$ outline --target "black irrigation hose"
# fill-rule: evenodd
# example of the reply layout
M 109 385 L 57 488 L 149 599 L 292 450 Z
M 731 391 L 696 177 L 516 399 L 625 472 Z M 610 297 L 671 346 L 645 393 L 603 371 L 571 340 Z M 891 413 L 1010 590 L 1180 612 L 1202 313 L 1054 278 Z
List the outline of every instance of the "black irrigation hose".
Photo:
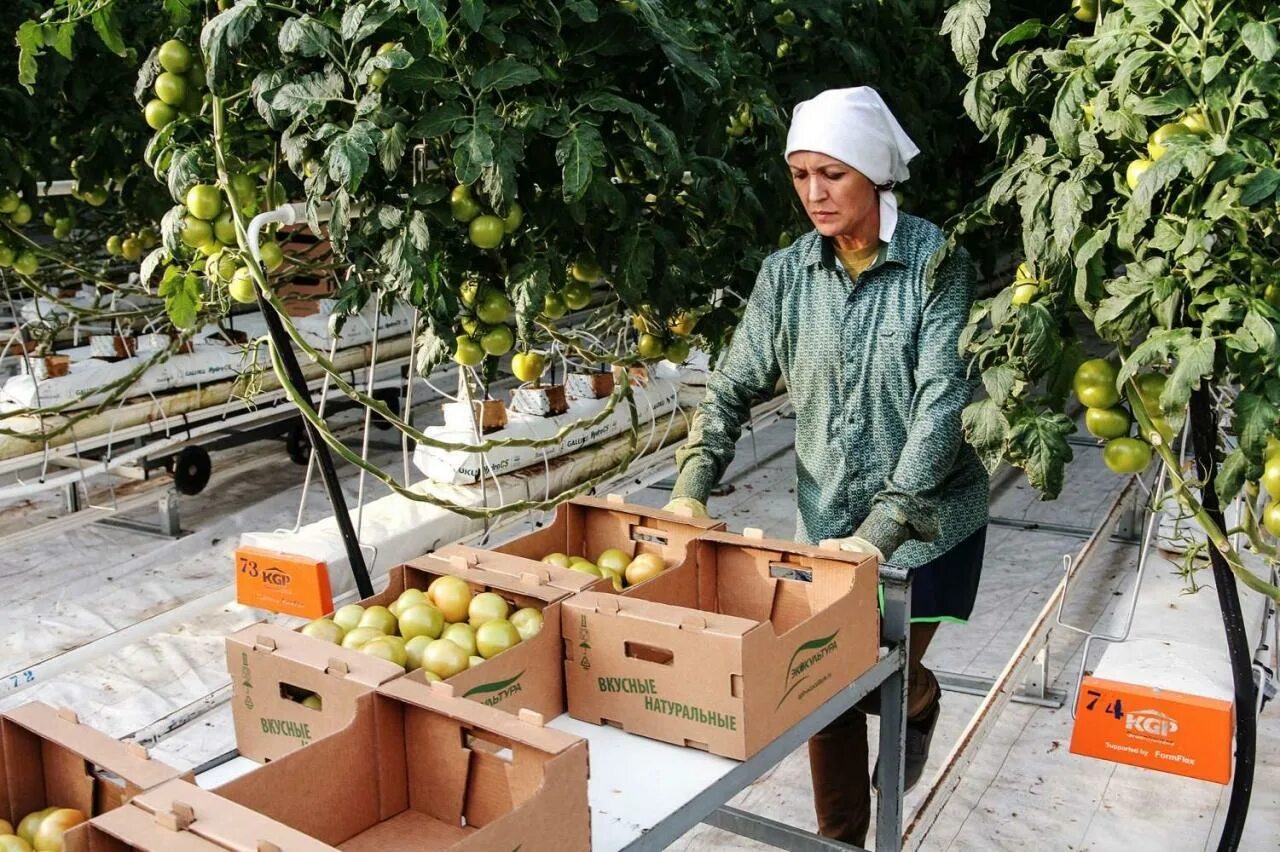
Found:
M 1234 683 L 1236 764 L 1229 805 L 1218 847 L 1219 852 L 1233 852 L 1239 848 L 1248 811 L 1254 779 L 1256 748 L 1255 686 L 1252 671 L 1252 657 L 1244 624 L 1235 578 L 1223 554 L 1215 547 L 1209 546 L 1209 552 L 1225 630 Z M 1202 506 L 1219 529 L 1227 529 L 1215 488 L 1217 469 L 1216 425 L 1208 386 L 1202 386 L 1191 395 L 1190 406 L 1191 434 L 1196 462 L 1203 479 Z

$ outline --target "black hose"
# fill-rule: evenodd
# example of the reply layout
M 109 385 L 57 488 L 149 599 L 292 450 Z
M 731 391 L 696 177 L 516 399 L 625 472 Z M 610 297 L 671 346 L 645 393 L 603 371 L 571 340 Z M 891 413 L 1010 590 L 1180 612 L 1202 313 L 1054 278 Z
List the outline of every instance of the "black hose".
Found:
M 374 591 L 329 448 L 310 420 L 303 416 L 302 421 L 312 449 L 315 453 L 322 478 L 344 545 L 349 564 L 361 599 L 372 597 Z M 310 401 L 310 391 L 280 317 L 259 290 L 257 294 L 258 305 L 266 321 L 272 344 L 276 349 L 287 374 L 282 379 L 292 385 L 295 392 Z
M 1254 779 L 1256 744 L 1255 687 L 1252 670 L 1252 657 L 1244 624 L 1235 578 L 1224 556 L 1216 547 L 1210 546 L 1209 551 L 1227 642 L 1234 684 L 1236 765 L 1228 809 L 1218 847 L 1219 852 L 1233 852 L 1239 848 L 1248 811 Z M 1217 430 L 1211 397 L 1206 385 L 1192 393 L 1190 404 L 1190 427 L 1195 459 L 1204 482 L 1201 501 L 1211 520 L 1221 531 L 1227 529 L 1215 488 L 1218 449 L 1216 443 Z

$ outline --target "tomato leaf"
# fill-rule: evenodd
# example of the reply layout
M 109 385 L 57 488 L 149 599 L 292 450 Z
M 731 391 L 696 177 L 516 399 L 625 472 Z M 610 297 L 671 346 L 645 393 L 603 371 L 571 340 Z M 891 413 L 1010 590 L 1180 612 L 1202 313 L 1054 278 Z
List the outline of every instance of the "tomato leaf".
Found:
M 262 13 L 257 0 L 242 0 L 208 21 L 202 29 L 200 39 L 201 50 L 206 58 L 207 77 L 211 85 L 218 85 L 228 78 L 236 50 L 247 42 L 255 26 L 261 19 Z
M 966 74 L 972 77 L 976 74 L 981 41 L 986 32 L 986 20 L 992 10 L 990 0 L 960 0 L 947 10 L 940 32 L 943 35 L 950 35 L 952 51 Z
M 349 129 L 333 138 L 326 152 L 325 159 L 329 178 L 352 193 L 357 191 L 361 180 L 367 171 L 370 159 L 376 153 L 382 134 L 371 122 L 361 120 L 354 123 Z
M 1049 122 L 1049 126 L 1060 149 L 1064 156 L 1075 159 L 1079 154 L 1078 132 L 1081 120 L 1081 107 L 1087 100 L 1085 81 L 1086 69 L 1078 68 L 1071 72 L 1063 83 L 1054 102 Z
M 26 21 L 18 28 L 16 39 L 19 47 L 18 70 L 18 81 L 26 88 L 28 92 L 34 94 L 34 85 L 38 70 L 37 57 L 42 53 L 41 49 L 44 45 L 43 27 L 37 21 Z
M 409 132 L 412 137 L 429 139 L 451 133 L 467 116 L 461 103 L 450 101 L 442 104 L 429 112 L 417 121 L 412 127 Z
M 482 169 L 480 179 L 482 188 L 491 201 L 494 210 L 506 210 L 509 204 L 515 200 L 517 168 L 518 164 L 523 158 L 522 146 L 515 133 L 502 133 L 496 143 L 492 162 Z
M 1257 459 L 1262 457 L 1268 435 L 1280 427 L 1280 409 L 1264 396 L 1248 391 L 1241 391 L 1237 396 L 1233 406 L 1233 430 L 1238 437 L 1241 448 L 1249 459 Z
M 1007 454 L 1011 462 L 1024 469 L 1030 482 L 1041 494 L 1043 499 L 1055 499 L 1062 488 L 1064 465 L 1074 457 L 1066 436 L 1077 430 L 1075 424 L 1061 412 L 1026 413 L 1014 421 L 1009 431 L 1007 441 Z
M 1033 18 L 1021 22 L 1003 34 L 997 41 L 991 50 L 993 58 L 997 57 L 1001 48 L 1020 43 L 1038 37 L 1045 29 L 1044 24 L 1037 18 Z M 1028 52 L 1019 55 L 1031 57 L 1035 54 Z M 944 29 L 943 34 L 947 34 Z
M 982 382 L 988 394 L 997 406 L 1004 407 L 1008 401 L 1011 393 L 1018 378 L 1018 373 L 1011 363 L 1005 362 L 993 366 L 983 371 L 982 376 Z
M 184 201 L 186 192 L 192 186 L 200 182 L 202 175 L 200 159 L 200 150 L 196 148 L 189 148 L 176 154 L 173 159 L 168 172 L 167 181 L 170 194 L 174 201 L 180 204 Z
M 1176 413 L 1183 411 L 1188 403 L 1192 391 L 1200 386 L 1202 377 L 1212 374 L 1216 349 L 1216 342 L 1213 337 L 1205 336 L 1191 339 L 1189 335 L 1177 348 L 1175 368 L 1171 373 L 1160 398 L 1160 406 L 1163 412 Z
M 1240 196 L 1239 203 L 1245 206 L 1251 206 L 1263 201 L 1275 194 L 1280 185 L 1280 171 L 1272 167 L 1267 167 L 1255 174 L 1245 186 Z
M 487 130 L 474 120 L 470 129 L 455 141 L 454 161 L 455 175 L 460 183 L 470 185 L 479 179 L 484 169 L 493 163 L 494 140 Z
M 272 109 L 290 116 L 312 116 L 321 114 L 330 101 L 343 96 L 344 84 L 342 77 L 335 73 L 327 73 L 316 72 L 304 76 L 293 82 L 286 83 L 279 88 L 271 98 Z
M 1027 371 L 1032 376 L 1038 376 L 1047 371 L 1060 350 L 1061 344 L 1052 316 L 1043 304 L 1035 302 L 1022 306 L 1016 311 L 1017 323 L 1016 353 L 1021 355 L 1027 365 Z
M 304 13 L 301 17 L 287 19 L 279 31 L 278 42 L 281 52 L 287 55 L 294 54 L 304 57 L 317 57 L 327 55 L 333 48 L 333 34 L 324 24 Z
M 1009 426 L 1008 421 L 998 405 L 990 398 L 974 401 L 964 409 L 961 416 L 962 426 L 966 439 L 974 448 L 988 472 L 994 472 L 1003 460 L 1005 448 L 1005 441 Z
M 620 297 L 626 304 L 635 305 L 642 299 L 648 283 L 654 273 L 654 244 L 652 235 L 646 230 L 636 229 L 627 233 L 620 242 L 617 258 L 617 271 L 614 282 Z
M 469 26 L 472 31 L 478 31 L 484 19 L 486 10 L 484 0 L 460 0 L 459 13 L 464 22 Z
M 1073 245 L 1076 234 L 1092 206 L 1092 198 L 1086 191 L 1080 178 L 1074 178 L 1059 185 L 1054 192 L 1052 201 L 1053 239 L 1058 250 L 1066 255 Z
M 108 4 L 96 9 L 90 17 L 94 29 L 103 43 L 112 53 L 122 57 L 127 56 L 127 50 L 123 39 L 119 22 L 114 5 Z
M 1215 481 L 1215 490 L 1221 505 L 1229 505 L 1239 493 L 1248 479 L 1257 477 L 1260 473 L 1256 465 L 1252 464 L 1242 448 L 1237 448 L 1227 455 L 1217 469 Z
M 569 132 L 558 144 L 556 150 L 556 161 L 562 167 L 563 193 L 565 199 L 570 201 L 582 198 L 591 182 L 595 168 L 603 167 L 605 161 L 603 141 L 598 130 L 593 124 L 577 123 L 572 125 Z
M 517 265 L 513 270 L 507 287 L 515 308 L 518 334 L 521 340 L 532 341 L 535 329 L 534 322 L 543 306 L 545 297 L 552 290 L 550 268 L 544 256 Z
M 427 31 L 434 51 L 445 47 L 448 31 L 447 18 L 445 14 L 441 0 L 403 0 L 405 7 L 415 12 L 419 22 Z
M 541 79 L 541 74 L 536 68 L 512 58 L 504 58 L 475 72 L 471 81 L 473 86 L 482 91 L 492 90 L 499 91 L 521 85 L 525 85 Z
M 1268 63 L 1272 61 L 1280 47 L 1275 24 L 1265 21 L 1250 21 L 1241 28 L 1241 38 L 1250 52 L 1259 62 Z
M 1140 115 L 1149 116 L 1165 116 L 1191 107 L 1192 97 L 1188 89 L 1184 86 L 1179 86 L 1159 94 L 1139 100 L 1134 107 L 1134 112 Z
M 404 125 L 399 122 L 384 130 L 379 145 L 379 159 L 384 172 L 389 176 L 393 176 L 399 169 L 402 162 L 407 145 L 407 138 Z
M 599 18 L 599 11 L 593 0 L 571 0 L 565 4 L 564 8 L 575 15 L 581 20 L 586 23 L 595 23 Z

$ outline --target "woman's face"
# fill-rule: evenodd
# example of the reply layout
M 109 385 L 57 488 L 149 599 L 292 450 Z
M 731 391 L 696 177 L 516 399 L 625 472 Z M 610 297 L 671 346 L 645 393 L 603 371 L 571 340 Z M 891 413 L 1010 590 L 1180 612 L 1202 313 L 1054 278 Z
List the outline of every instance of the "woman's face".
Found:
M 793 152 L 788 159 L 794 187 L 813 225 L 823 236 L 832 237 L 853 233 L 858 223 L 878 209 L 878 198 L 873 184 L 862 174 L 843 162 L 823 154 L 804 151 Z

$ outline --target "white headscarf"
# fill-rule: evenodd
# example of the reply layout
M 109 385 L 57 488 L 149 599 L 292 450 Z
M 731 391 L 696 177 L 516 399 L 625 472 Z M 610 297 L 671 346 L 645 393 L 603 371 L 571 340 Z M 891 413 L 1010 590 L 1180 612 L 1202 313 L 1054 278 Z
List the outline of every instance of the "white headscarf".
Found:
M 908 162 L 921 152 L 900 125 L 878 93 L 869 86 L 827 90 L 795 107 L 788 135 L 785 158 L 798 150 L 824 154 L 842 161 L 866 176 L 878 189 L 880 208 L 880 239 L 886 243 L 892 238 L 898 219 L 897 201 L 892 191 L 895 184 L 909 179 Z

